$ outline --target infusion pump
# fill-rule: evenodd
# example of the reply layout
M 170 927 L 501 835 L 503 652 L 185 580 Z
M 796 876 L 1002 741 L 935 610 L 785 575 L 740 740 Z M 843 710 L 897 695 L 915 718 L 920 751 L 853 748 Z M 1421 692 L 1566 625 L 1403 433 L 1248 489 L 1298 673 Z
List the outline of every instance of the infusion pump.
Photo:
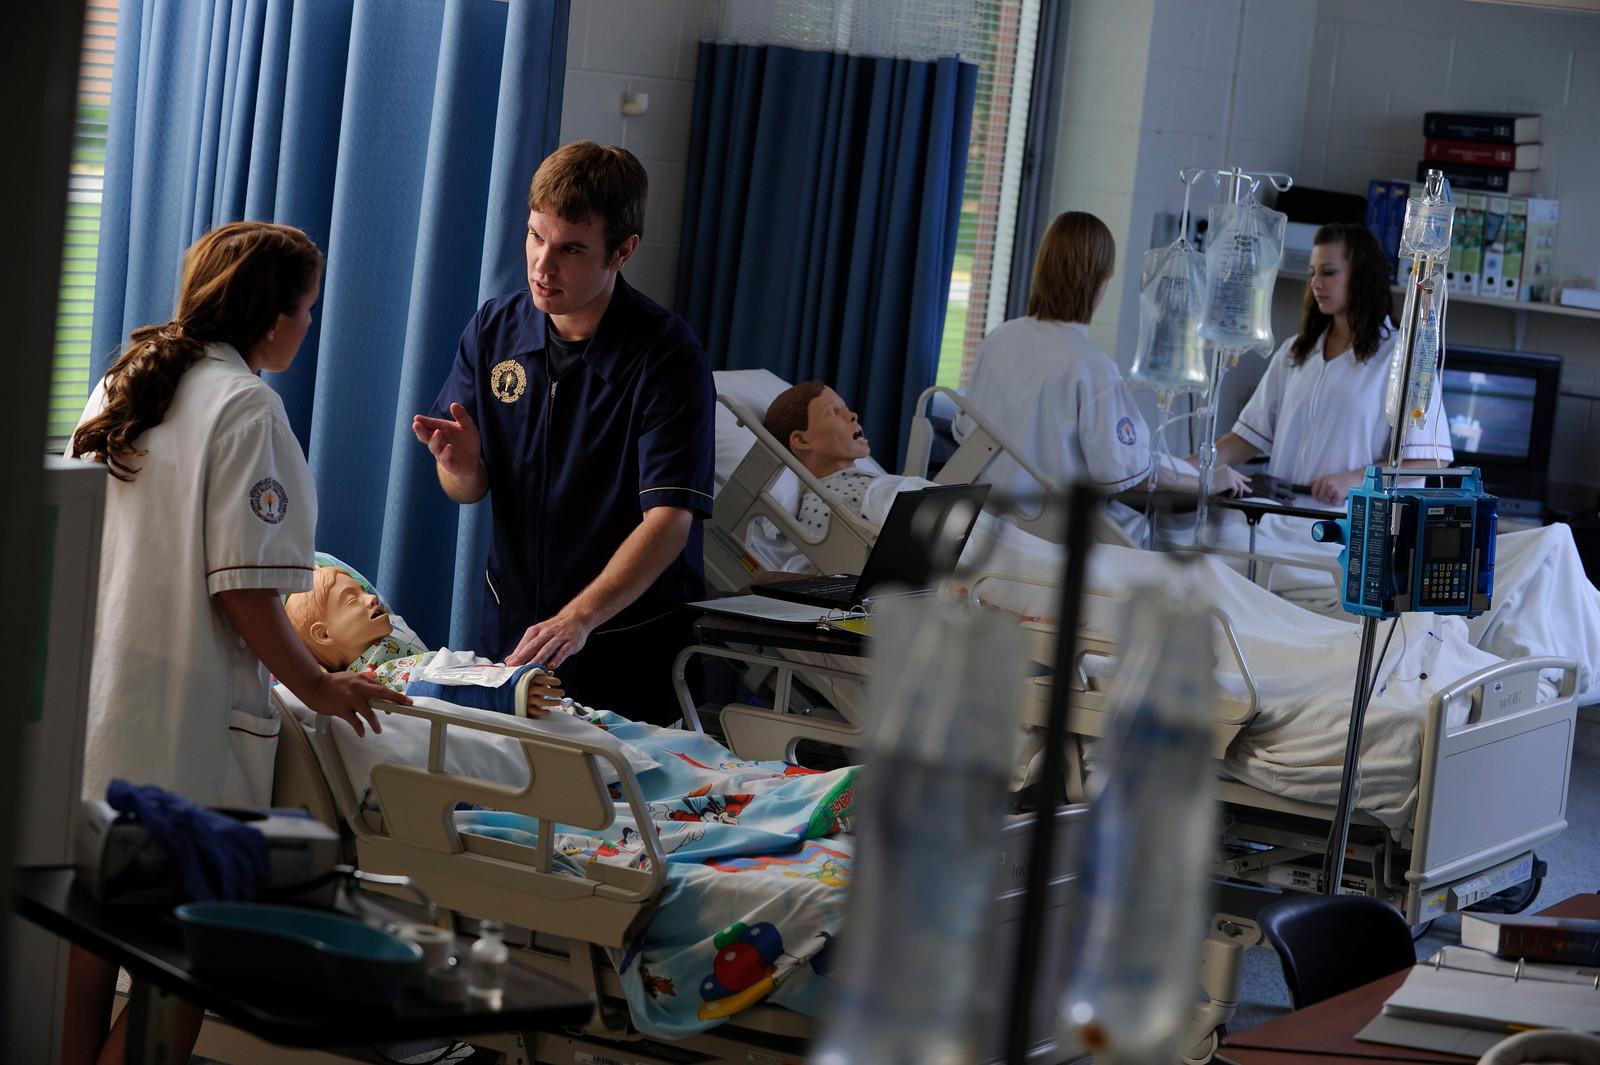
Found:
M 1488 609 L 1492 598 L 1498 499 L 1484 493 L 1478 468 L 1427 470 L 1427 478 L 1453 483 L 1443 487 L 1398 487 L 1401 478 L 1418 479 L 1418 469 L 1368 466 L 1363 484 L 1350 490 L 1346 518 L 1315 523 L 1313 539 L 1346 545 L 1340 556 L 1343 577 L 1340 598 L 1348 613 L 1375 618 L 1391 618 L 1408 611 L 1474 617 Z

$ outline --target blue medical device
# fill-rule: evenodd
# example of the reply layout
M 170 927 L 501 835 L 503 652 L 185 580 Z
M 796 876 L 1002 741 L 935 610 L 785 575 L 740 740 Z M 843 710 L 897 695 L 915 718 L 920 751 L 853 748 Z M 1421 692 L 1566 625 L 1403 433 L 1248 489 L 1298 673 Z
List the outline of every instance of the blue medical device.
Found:
M 1313 539 L 1346 545 L 1339 558 L 1343 573 L 1341 599 L 1345 612 L 1383 620 L 1410 611 L 1474 617 L 1489 609 L 1492 597 L 1498 498 L 1484 493 L 1480 471 L 1475 468 L 1429 470 L 1426 476 L 1456 483 L 1445 487 L 1398 487 L 1399 478 L 1418 478 L 1418 469 L 1368 466 L 1362 486 L 1350 489 L 1346 518 L 1315 523 Z

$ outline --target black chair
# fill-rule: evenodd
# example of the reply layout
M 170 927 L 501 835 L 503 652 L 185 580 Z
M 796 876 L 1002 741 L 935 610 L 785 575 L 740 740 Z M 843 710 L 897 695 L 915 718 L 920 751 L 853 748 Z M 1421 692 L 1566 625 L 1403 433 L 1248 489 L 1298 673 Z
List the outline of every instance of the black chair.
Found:
M 1263 934 L 1278 952 L 1293 1007 L 1299 1009 L 1416 964 L 1415 950 L 1408 925 L 1402 915 L 1390 905 L 1375 898 L 1352 896 L 1294 896 L 1270 903 L 1256 917 Z

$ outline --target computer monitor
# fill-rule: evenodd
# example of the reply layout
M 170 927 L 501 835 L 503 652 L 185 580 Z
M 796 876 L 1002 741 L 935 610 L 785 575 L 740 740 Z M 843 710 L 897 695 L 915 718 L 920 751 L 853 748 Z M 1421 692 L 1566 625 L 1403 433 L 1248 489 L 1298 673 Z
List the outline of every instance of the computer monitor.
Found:
M 1442 399 L 1456 465 L 1480 467 L 1488 490 L 1508 500 L 1523 500 L 1542 505 L 1558 396 L 1562 360 L 1559 356 L 1447 345 L 1442 376 Z

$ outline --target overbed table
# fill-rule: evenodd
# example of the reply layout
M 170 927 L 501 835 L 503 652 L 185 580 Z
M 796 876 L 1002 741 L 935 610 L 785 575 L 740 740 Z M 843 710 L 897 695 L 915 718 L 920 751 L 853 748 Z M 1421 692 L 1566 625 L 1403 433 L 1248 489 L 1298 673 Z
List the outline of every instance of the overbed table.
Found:
M 1292 486 L 1260 473 L 1251 475 L 1252 489 L 1257 495 L 1242 497 L 1217 496 L 1212 500 L 1217 506 L 1242 512 L 1249 529 L 1249 554 L 1255 554 L 1258 527 L 1264 516 L 1270 514 L 1319 520 L 1332 520 L 1346 517 L 1346 510 L 1321 507 L 1307 507 L 1293 504 L 1287 501 L 1299 493 L 1295 491 L 1306 486 Z M 1247 578 L 1254 583 L 1257 573 L 1257 560 L 1252 557 L 1247 564 Z
M 21 917 L 128 970 L 135 980 L 130 1012 L 127 1061 L 132 1065 L 165 1065 L 172 1060 L 170 1048 L 177 997 L 198 1005 L 238 1028 L 269 1042 L 298 1047 L 332 1047 L 489 1033 L 528 1031 L 583 1025 L 589 1018 L 594 1004 L 589 994 L 553 977 L 512 964 L 508 965 L 502 1008 L 495 1010 L 475 1005 L 439 1005 L 408 989 L 397 1003 L 382 1008 L 316 999 L 296 987 L 191 971 L 175 918 L 167 908 L 102 906 L 77 884 L 71 867 L 17 868 L 11 907 Z
M 1355 1035 L 1380 1012 L 1384 1002 L 1404 981 L 1409 970 L 1404 970 L 1256 1026 L 1226 1036 L 1215 1060 L 1236 1065 L 1391 1065 L 1395 1063 L 1472 1063 L 1475 1058 L 1356 1040 Z M 1580 894 L 1540 911 L 1542 915 L 1600 919 L 1600 894 Z

